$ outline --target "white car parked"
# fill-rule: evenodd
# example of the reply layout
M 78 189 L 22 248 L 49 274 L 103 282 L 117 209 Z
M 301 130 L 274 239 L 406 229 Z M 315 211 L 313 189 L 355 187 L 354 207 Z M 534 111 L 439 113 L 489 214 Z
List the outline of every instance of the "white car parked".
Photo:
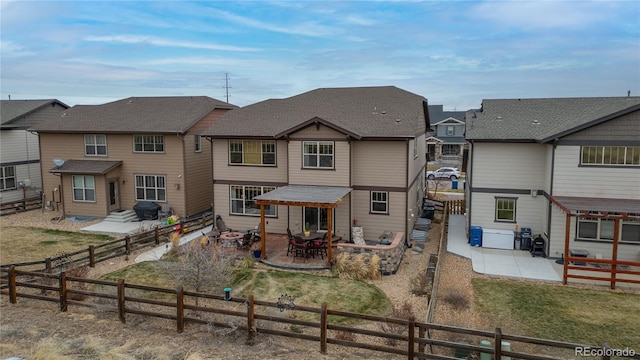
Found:
M 433 171 L 428 171 L 426 174 L 427 179 L 432 180 L 437 179 L 435 178 L 442 179 L 446 179 L 455 180 L 460 178 L 460 174 L 458 168 L 447 167 L 443 167 Z

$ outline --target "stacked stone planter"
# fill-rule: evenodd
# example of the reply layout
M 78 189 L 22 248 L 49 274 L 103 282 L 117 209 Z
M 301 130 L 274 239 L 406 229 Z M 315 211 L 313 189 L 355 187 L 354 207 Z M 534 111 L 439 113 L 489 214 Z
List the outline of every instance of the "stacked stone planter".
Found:
M 387 275 L 394 274 L 397 270 L 401 262 L 403 254 L 406 249 L 405 236 L 404 231 L 395 233 L 391 242 L 389 245 L 384 245 L 380 244 L 374 245 L 362 245 L 350 243 L 338 243 L 337 247 L 338 253 L 345 253 L 349 254 L 351 258 L 358 254 L 363 253 L 369 259 L 375 253 L 380 259 L 380 270 L 383 275 Z

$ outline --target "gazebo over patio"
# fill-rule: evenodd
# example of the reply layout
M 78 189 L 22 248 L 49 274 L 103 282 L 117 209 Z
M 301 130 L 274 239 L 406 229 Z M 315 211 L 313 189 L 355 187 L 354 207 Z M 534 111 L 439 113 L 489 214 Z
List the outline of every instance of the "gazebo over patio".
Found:
M 290 185 L 277 188 L 270 192 L 257 196 L 253 199 L 255 203 L 260 206 L 261 255 L 262 259 L 266 259 L 265 205 L 305 206 L 308 207 L 327 208 L 332 209 L 337 207 L 342 201 L 344 197 L 350 193 L 352 189 L 348 187 L 327 186 L 305 185 Z M 330 266 L 332 257 L 332 216 L 327 216 L 327 240 L 328 242 L 327 265 Z

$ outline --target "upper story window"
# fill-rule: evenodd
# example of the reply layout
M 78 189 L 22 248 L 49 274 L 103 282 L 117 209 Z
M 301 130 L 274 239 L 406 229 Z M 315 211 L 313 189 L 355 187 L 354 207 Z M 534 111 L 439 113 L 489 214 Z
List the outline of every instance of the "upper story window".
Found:
M 229 162 L 233 164 L 260 165 L 276 165 L 275 146 L 275 141 L 271 140 L 229 140 Z
M 516 216 L 516 198 L 501 198 L 497 197 L 495 200 L 495 221 L 502 222 L 515 222 Z
M 271 191 L 275 189 L 275 187 L 263 186 L 231 186 L 230 189 L 231 213 L 238 215 L 251 215 L 260 216 L 260 206 L 256 204 L 253 199 L 258 196 Z M 265 216 L 276 217 L 276 205 L 265 205 Z
M 94 176 L 72 175 L 73 195 L 73 200 L 80 202 L 95 202 L 95 183 Z
M 134 152 L 153 153 L 164 153 L 164 135 L 134 135 Z
M 455 135 L 455 126 L 451 125 L 447 125 L 446 128 L 446 134 L 447 136 L 451 136 Z
M 135 183 L 136 201 L 166 201 L 166 180 L 165 176 L 159 175 L 135 175 Z
M 581 217 L 577 219 L 577 238 L 581 240 L 609 241 L 613 241 L 615 224 L 614 219 L 586 218 Z M 640 244 L 640 221 L 622 220 L 620 223 L 620 241 L 623 242 Z
M 202 152 L 201 141 L 201 136 L 199 135 L 195 135 L 194 141 L 195 145 L 194 151 L 197 152 Z
M 581 149 L 581 165 L 605 165 L 640 166 L 640 147 L 631 147 L 621 146 L 617 147 L 613 146 L 583 146 Z
M 334 169 L 334 142 L 328 141 L 305 141 L 303 144 L 303 168 L 311 168 Z
M 16 177 L 15 166 L 4 166 L 0 168 L 0 190 L 9 190 L 16 189 L 17 187 Z
M 371 194 L 371 203 L 370 212 L 373 213 L 384 214 L 388 214 L 388 192 L 384 192 L 372 191 Z
M 107 156 L 107 148 L 106 135 L 102 134 L 84 134 L 85 152 L 85 156 Z

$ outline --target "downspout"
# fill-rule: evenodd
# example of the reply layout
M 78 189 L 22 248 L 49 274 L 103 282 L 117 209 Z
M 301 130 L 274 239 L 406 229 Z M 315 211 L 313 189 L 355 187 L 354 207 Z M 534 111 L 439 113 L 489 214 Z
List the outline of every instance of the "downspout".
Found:
M 353 170 L 353 144 L 350 136 L 347 136 L 347 140 L 349 148 L 349 176 L 348 183 L 350 188 L 353 188 L 352 178 Z M 348 219 L 347 236 L 350 236 L 351 231 L 350 230 L 353 224 L 353 201 L 351 191 L 349 194 L 349 206 L 348 213 L 349 211 Z
M 470 156 L 468 166 L 469 171 L 466 175 L 467 191 L 469 191 L 468 202 L 468 216 L 467 233 L 470 233 L 470 229 L 472 222 L 472 194 L 473 170 L 474 160 L 473 162 L 474 154 L 474 141 L 470 139 L 470 152 L 469 150 Z
M 211 208 L 213 219 L 215 219 L 215 210 L 214 206 L 215 202 L 215 190 L 214 171 L 215 165 L 214 167 L 213 148 L 213 138 L 211 137 L 206 137 L 207 140 L 210 144 L 210 151 L 211 173 L 211 187 L 212 191 L 211 198 Z M 214 222 L 214 226 L 215 228 L 215 224 Z
M 551 171 L 550 178 L 549 197 L 552 197 L 554 192 L 553 191 L 555 167 L 555 163 L 556 151 L 558 139 L 553 140 L 552 154 Z M 552 211 L 552 203 L 550 199 L 547 199 L 548 203 L 547 205 L 548 209 L 547 214 L 547 227 L 546 231 L 548 238 L 547 244 L 549 247 L 549 249 L 545 249 L 549 255 L 550 245 L 551 233 Z M 564 254 L 563 256 L 568 256 L 568 254 Z M 567 221 L 566 224 L 571 225 Z
M 180 134 L 176 134 L 177 137 L 179 137 L 182 143 L 182 153 L 183 161 L 182 159 L 183 166 L 182 177 L 184 184 L 182 187 L 182 192 L 184 208 L 185 218 L 191 215 L 189 211 L 188 205 L 187 192 L 187 177 L 188 179 L 187 173 L 186 151 L 185 136 Z
M 410 187 L 409 172 L 410 162 L 413 157 L 410 151 L 410 138 L 405 138 L 406 146 L 406 156 L 407 162 L 406 160 L 405 179 L 406 183 L 405 184 L 405 203 L 407 210 L 404 215 L 405 221 L 405 244 L 407 248 L 411 248 L 412 246 L 409 240 L 410 233 L 409 224 L 409 197 Z

